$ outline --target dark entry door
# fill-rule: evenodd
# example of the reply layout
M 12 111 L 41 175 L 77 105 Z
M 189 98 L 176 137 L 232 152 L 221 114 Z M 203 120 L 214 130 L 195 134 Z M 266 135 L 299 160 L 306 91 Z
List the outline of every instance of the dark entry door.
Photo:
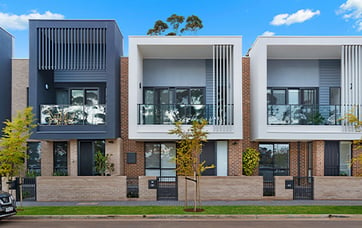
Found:
M 90 141 L 86 141 L 84 142 L 80 142 L 79 145 L 79 163 L 78 167 L 79 172 L 78 175 L 81 176 L 92 176 L 93 174 L 93 165 L 94 161 L 93 156 L 94 158 L 93 147 L 93 143 Z
M 326 176 L 338 176 L 339 174 L 339 141 L 327 141 L 326 140 L 325 145 L 324 162 L 325 160 L 324 167 L 325 167 L 324 174 Z

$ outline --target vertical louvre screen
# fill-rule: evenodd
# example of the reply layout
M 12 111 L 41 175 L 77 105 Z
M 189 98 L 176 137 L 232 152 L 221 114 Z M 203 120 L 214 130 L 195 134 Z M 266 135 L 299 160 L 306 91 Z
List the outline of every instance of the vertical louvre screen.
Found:
M 233 79 L 233 45 L 214 45 L 213 52 L 213 90 L 214 98 L 213 97 L 214 110 L 213 111 L 216 117 L 213 121 L 213 125 L 233 125 L 233 85 L 232 87 Z
M 38 70 L 104 70 L 106 63 L 106 28 L 38 28 Z
M 361 119 L 362 117 L 361 107 L 362 101 L 362 66 L 362 45 L 346 45 L 342 47 L 342 59 L 341 63 L 342 73 L 342 91 L 341 98 L 343 106 L 343 113 L 345 113 L 353 111 L 354 114 Z M 346 125 L 350 125 L 349 123 L 345 123 Z M 346 129 L 352 129 L 351 127 Z

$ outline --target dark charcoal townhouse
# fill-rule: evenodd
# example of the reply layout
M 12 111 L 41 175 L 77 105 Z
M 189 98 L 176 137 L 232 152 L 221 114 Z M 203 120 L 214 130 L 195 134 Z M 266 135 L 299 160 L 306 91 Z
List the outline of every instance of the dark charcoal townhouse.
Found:
M 122 46 L 123 38 L 115 22 L 110 20 L 31 20 L 29 24 L 30 43 L 29 64 L 29 105 L 33 107 L 38 124 L 31 138 L 39 141 L 30 143 L 29 150 L 31 151 L 27 169 L 42 175 L 57 175 L 88 176 L 95 175 L 94 160 L 94 154 L 99 151 L 104 154 L 109 149 L 107 145 L 111 140 L 111 147 L 119 142 L 119 114 L 120 107 L 119 94 L 120 82 L 119 78 L 120 66 L 120 57 L 123 53 Z M 36 158 L 39 150 L 42 151 L 42 163 Z M 120 152 L 112 149 L 112 153 L 118 153 L 115 157 L 120 156 Z M 115 171 L 119 172 L 118 164 Z
M 7 119 L 10 119 L 11 113 L 11 67 L 12 51 L 12 47 L 13 37 L 8 33 L 0 27 L 0 82 L 1 80 L 0 87 L 0 97 L 2 98 L 0 101 L 0 128 L 1 130 L 4 126 L 3 122 Z

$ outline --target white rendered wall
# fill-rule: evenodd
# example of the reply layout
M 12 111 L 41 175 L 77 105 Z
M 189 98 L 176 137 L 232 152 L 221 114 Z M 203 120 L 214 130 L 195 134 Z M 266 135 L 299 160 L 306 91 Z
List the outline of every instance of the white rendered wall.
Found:
M 189 60 L 180 59 L 182 60 L 160 59 L 145 59 L 143 62 L 143 86 L 146 87 L 160 86 L 177 87 L 190 87 L 188 86 L 197 87 L 206 87 L 206 69 L 205 60 L 199 60 L 195 59 Z
M 228 174 L 228 142 L 226 141 L 217 141 L 216 143 L 217 159 L 216 166 L 217 172 L 217 176 L 227 176 Z

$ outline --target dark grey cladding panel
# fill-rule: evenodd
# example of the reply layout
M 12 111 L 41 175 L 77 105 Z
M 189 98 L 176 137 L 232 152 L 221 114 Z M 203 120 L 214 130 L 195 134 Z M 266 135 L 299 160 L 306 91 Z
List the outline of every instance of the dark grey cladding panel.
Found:
M 102 71 L 54 71 L 54 82 L 102 82 L 106 81 L 107 77 L 107 76 L 106 72 Z

